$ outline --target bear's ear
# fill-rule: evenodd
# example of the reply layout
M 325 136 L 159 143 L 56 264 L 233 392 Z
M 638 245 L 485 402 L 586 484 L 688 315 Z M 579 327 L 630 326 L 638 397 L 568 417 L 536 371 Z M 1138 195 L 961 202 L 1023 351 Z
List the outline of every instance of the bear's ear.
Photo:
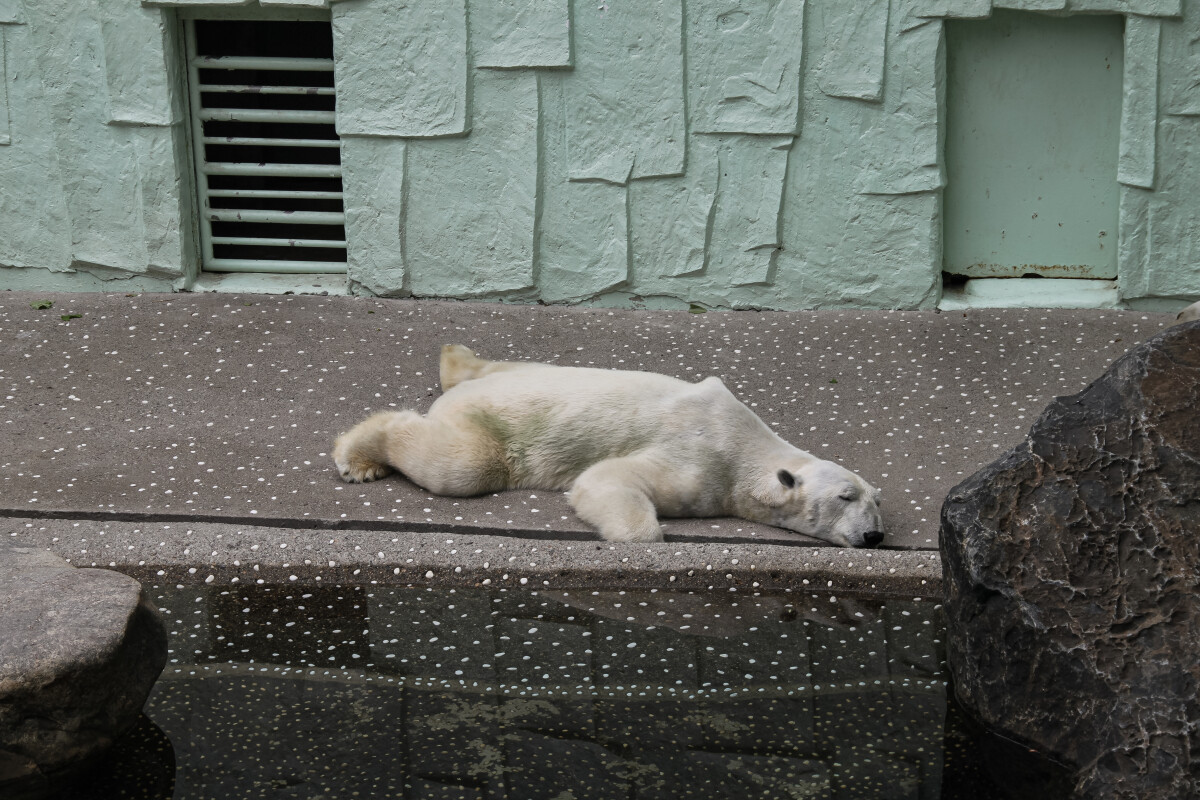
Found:
M 789 501 L 789 490 L 801 483 L 799 477 L 784 469 L 780 469 L 776 473 L 763 476 L 752 489 L 751 494 L 758 501 L 770 507 L 780 507 Z

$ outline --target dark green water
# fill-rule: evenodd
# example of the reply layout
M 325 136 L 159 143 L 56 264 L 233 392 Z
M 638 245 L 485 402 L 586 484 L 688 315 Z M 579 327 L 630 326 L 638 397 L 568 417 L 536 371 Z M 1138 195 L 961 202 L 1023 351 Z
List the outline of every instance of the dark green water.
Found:
M 803 594 L 475 591 L 386 587 L 260 586 L 228 589 L 152 589 L 171 631 L 171 658 L 146 707 L 146 721 L 70 798 L 398 798 L 551 800 L 693 798 L 987 798 L 1052 797 L 1060 777 L 1028 762 L 1024 750 L 976 732 L 948 700 L 939 608 L 929 601 Z

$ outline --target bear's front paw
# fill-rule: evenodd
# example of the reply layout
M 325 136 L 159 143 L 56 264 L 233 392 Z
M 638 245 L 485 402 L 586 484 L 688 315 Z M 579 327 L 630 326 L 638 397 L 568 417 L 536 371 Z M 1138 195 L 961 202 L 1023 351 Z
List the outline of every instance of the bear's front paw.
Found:
M 656 521 L 652 520 L 639 525 L 612 527 L 614 526 L 606 526 L 601 529 L 601 535 L 605 540 L 617 542 L 635 542 L 639 543 L 662 542 L 664 538 L 661 526 Z
M 386 476 L 391 472 L 390 467 L 384 464 L 364 462 L 350 463 L 336 463 L 341 477 L 345 481 L 351 483 L 359 483 L 370 482 Z

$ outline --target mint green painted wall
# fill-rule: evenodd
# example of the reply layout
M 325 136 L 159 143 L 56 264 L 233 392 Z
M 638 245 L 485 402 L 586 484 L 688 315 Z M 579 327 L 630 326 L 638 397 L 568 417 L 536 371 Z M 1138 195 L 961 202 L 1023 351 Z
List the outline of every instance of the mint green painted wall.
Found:
M 1142 83 L 1148 86 L 1152 74 L 1156 79 L 1158 126 L 1152 131 L 1148 125 L 1143 125 L 1144 148 L 1154 150 L 1157 168 L 1152 175 L 1146 170 L 1138 181 L 1130 180 L 1123 186 L 1121 202 L 1122 235 L 1120 260 L 1122 292 L 1126 298 L 1200 296 L 1200 159 L 1200 83 L 1193 77 L 1200 74 L 1200 51 L 1194 43 L 1200 40 L 1200 4 L 1188 0 L 1183 18 L 1143 22 L 1135 29 L 1144 64 Z
M 416 4 L 382 0 L 0 0 L 0 285 L 34 285 L 40 273 L 90 289 L 98 282 L 133 278 L 186 288 L 197 284 L 192 200 L 177 47 L 178 13 L 249 14 L 325 13 L 332 19 L 345 186 L 350 290 L 362 293 L 625 305 L 791 308 L 841 307 L 928 308 L 939 302 L 943 244 L 946 54 L 943 20 L 987 18 L 991 0 L 451 0 Z M 1193 258 L 1200 227 L 1200 92 L 1188 76 L 1199 74 L 1200 0 L 1008 0 L 995 7 L 1126 15 L 1117 175 L 1120 185 L 1116 248 L 1120 290 L 1127 301 L 1200 295 L 1200 259 Z
M 79 275 L 83 285 L 93 285 L 94 280 L 121 280 L 139 276 L 172 281 L 186 277 L 192 259 L 188 241 L 191 197 L 184 181 L 186 158 L 181 132 L 182 108 L 173 92 L 178 66 L 169 24 L 160 11 L 125 0 L 38 0 L 0 0 L 0 62 L 3 66 L 4 87 L 0 94 L 0 147 L 0 266 Z

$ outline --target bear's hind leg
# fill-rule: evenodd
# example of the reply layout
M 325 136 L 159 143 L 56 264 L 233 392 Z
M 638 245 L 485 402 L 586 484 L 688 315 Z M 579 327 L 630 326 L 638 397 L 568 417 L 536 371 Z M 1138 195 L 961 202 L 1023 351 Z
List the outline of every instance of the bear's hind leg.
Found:
M 443 392 L 447 392 L 455 386 L 466 381 L 501 372 L 526 368 L 532 365 L 530 362 L 491 361 L 477 357 L 474 352 L 462 345 L 443 345 L 441 353 L 439 367 L 440 384 Z
M 603 538 L 610 541 L 655 542 L 663 538 L 650 488 L 653 484 L 653 472 L 658 469 L 651 460 L 643 456 L 635 455 L 601 461 L 584 471 L 575 481 L 570 491 L 570 502 L 581 519 L 597 528 Z
M 383 442 L 387 463 L 414 483 L 435 494 L 447 496 L 473 496 L 508 489 L 509 473 L 502 448 L 494 439 L 484 436 L 472 425 L 463 425 L 455 414 L 445 418 L 435 415 L 422 417 L 413 412 L 402 412 L 390 421 Z
M 388 429 L 394 418 L 407 414 L 418 416 L 413 412 L 384 412 L 373 415 L 357 425 L 348 432 L 339 436 L 334 445 L 333 458 L 343 480 L 352 483 L 369 482 L 388 475 L 391 471 L 387 456 L 387 441 Z
M 451 496 L 469 496 L 508 489 L 509 472 L 501 446 L 472 427 L 458 424 L 453 420 L 424 417 L 413 411 L 379 413 L 360 423 L 336 441 L 333 455 L 340 474 L 347 482 L 367 482 L 384 476 L 394 469 L 416 484 L 435 494 Z
M 439 375 L 442 391 L 446 392 L 458 384 L 480 376 L 481 370 L 492 362 L 479 358 L 473 351 L 462 345 L 444 345 L 441 351 L 439 367 Z

